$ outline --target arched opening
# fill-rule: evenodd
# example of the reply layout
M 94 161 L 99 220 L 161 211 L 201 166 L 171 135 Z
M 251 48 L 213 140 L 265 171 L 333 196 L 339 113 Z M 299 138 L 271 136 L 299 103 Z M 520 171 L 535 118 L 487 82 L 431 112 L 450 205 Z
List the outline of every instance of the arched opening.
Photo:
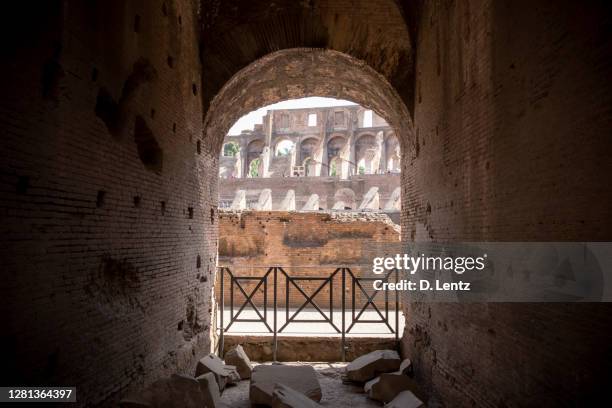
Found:
M 284 139 L 283 139 L 276 144 L 275 151 L 275 156 L 280 157 L 288 156 L 291 155 L 295 147 L 295 143 L 290 140 Z
M 308 157 L 303 161 L 304 175 L 308 177 L 316 176 L 317 166 L 316 167 L 316 162 L 312 157 Z
M 362 175 L 367 175 L 376 173 L 377 170 L 380 163 L 380 154 L 378 146 L 377 139 L 374 135 L 365 133 L 359 136 L 355 146 L 357 166 L 357 174 Z
M 299 154 L 299 159 L 302 163 L 304 175 L 309 176 L 316 176 L 320 175 L 320 160 L 316 160 L 321 156 L 320 142 L 317 138 L 313 137 L 309 137 L 301 141 L 300 145 Z
M 234 142 L 228 142 L 223 145 L 223 150 L 222 150 L 224 158 L 225 157 L 235 157 L 238 153 L 240 149 L 238 144 Z
M 331 137 L 327 144 L 327 151 L 328 173 L 331 176 L 336 176 L 341 178 L 345 178 L 348 176 L 349 164 L 350 147 L 345 136 L 337 135 Z
M 225 134 L 239 118 L 265 105 L 312 96 L 340 98 L 362 105 L 338 108 L 323 111 L 316 108 L 297 110 L 285 109 L 269 110 L 261 121 L 261 128 L 246 132 L 244 136 L 257 134 L 264 144 L 257 145 L 259 177 L 249 176 L 241 195 L 233 190 L 228 196 L 234 195 L 236 203 L 247 209 L 264 210 L 243 212 L 244 226 L 238 229 L 235 222 L 225 222 L 221 213 L 219 257 L 221 262 L 230 259 L 234 269 L 243 262 L 246 254 L 235 249 L 244 244 L 251 264 L 263 265 L 267 262 L 284 263 L 288 257 L 298 256 L 301 248 L 321 245 L 325 234 L 354 239 L 356 247 L 367 248 L 371 246 L 368 240 L 388 240 L 399 244 L 400 232 L 396 224 L 381 209 L 392 193 L 399 188 L 399 175 L 392 181 L 375 177 L 350 179 L 356 175 L 357 154 L 362 154 L 369 138 L 362 136 L 359 116 L 363 110 L 370 110 L 385 118 L 389 128 L 383 131 L 411 135 L 411 121 L 406 107 L 388 82 L 352 57 L 329 50 L 297 49 L 280 51 L 269 55 L 248 66 L 232 78 L 213 100 L 205 121 L 205 137 L 213 147 L 219 134 Z M 291 155 L 294 159 L 292 175 L 279 180 L 283 173 L 276 165 L 285 155 L 279 154 L 285 139 L 296 143 Z M 263 242 L 256 246 L 244 237 L 260 236 L 263 232 L 284 231 L 281 246 L 268 250 Z M 348 232 L 354 223 L 372 224 L 377 234 Z M 329 223 L 317 218 L 320 211 L 345 217 L 342 224 Z M 318 188 L 306 187 L 307 194 L 300 193 L 300 186 L 309 186 L 316 178 L 326 179 Z M 313 269 L 303 273 L 307 276 L 323 266 L 312 258 L 301 263 L 314 262 Z M 328 265 L 341 261 L 330 255 L 326 261 Z M 376 212 L 378 217 L 363 217 L 362 212 Z M 364 266 L 355 265 L 355 273 L 372 273 L 360 269 Z M 370 167 L 367 176 L 371 176 L 373 159 L 367 155 Z M 283 213 L 288 210 L 303 213 L 298 215 Z M 382 145 L 377 143 L 378 155 L 382 155 Z M 344 245 L 346 241 L 336 240 L 334 244 Z M 249 160 L 250 171 L 256 164 Z M 275 210 L 281 211 L 283 215 L 275 215 Z M 252 267 L 248 273 L 258 273 Z M 256 228 L 251 236 L 249 228 Z M 279 193 L 281 186 L 287 189 Z M 338 254 L 346 252 L 338 248 Z
M 350 100 L 362 106 L 367 107 L 386 120 L 396 132 L 404 151 L 414 144 L 411 118 L 406 106 L 396 91 L 383 76 L 358 59 L 337 51 L 318 49 L 298 48 L 300 49 L 287 49 L 269 54 L 250 64 L 238 72 L 221 88 L 212 101 L 204 119 L 204 138 L 213 149 L 221 144 L 230 127 L 242 116 L 260 107 L 285 100 L 315 96 L 319 96 Z M 256 99 L 255 95 L 263 96 Z
M 223 157 L 223 140 L 233 122 L 252 109 L 275 102 L 316 95 L 347 99 L 372 112 L 371 119 L 354 121 L 343 108 L 332 114 L 306 112 L 299 117 L 279 112 L 278 121 L 286 137 L 294 126 L 304 126 L 312 134 L 325 132 L 316 161 L 323 175 L 336 156 L 326 153 L 329 132 L 346 131 L 349 146 L 354 147 L 355 131 L 369 131 L 383 146 L 376 171 L 401 168 L 404 199 L 401 234 L 407 242 L 455 243 L 460 241 L 609 242 L 611 229 L 609 174 L 612 40 L 610 34 L 611 9 L 606 2 L 523 2 L 358 0 L 350 1 L 258 1 L 178 0 L 113 2 L 68 0 L 43 2 L 11 2 L 4 38 L 8 39 L 2 67 L 2 104 L 3 262 L 7 283 L 2 289 L 6 372 L 12 384 L 33 385 L 71 384 L 79 389 L 79 405 L 108 407 L 142 386 L 161 385 L 156 381 L 176 371 L 187 374 L 211 350 L 213 299 L 217 254 L 238 247 L 251 262 L 268 253 L 261 242 L 276 237 L 264 219 L 233 219 L 241 244 L 233 245 L 219 234 L 218 173 L 252 183 L 280 174 L 272 164 L 274 139 L 258 129 L 249 132 L 235 157 Z M 611 316 L 609 303 L 539 304 L 424 303 L 410 295 L 405 303 L 408 320 L 400 350 L 414 362 L 414 380 L 437 394 L 431 406 L 507 406 L 595 405 L 607 390 Z M 276 217 L 283 244 L 301 254 L 280 261 L 292 264 L 313 257 L 335 240 L 347 248 L 325 254 L 341 264 L 337 255 L 359 258 L 359 245 L 346 245 L 352 238 L 369 239 L 360 229 L 330 234 L 337 219 L 351 214 L 316 214 L 335 205 L 333 189 L 312 191 L 307 201 L 296 200 L 290 189 L 282 199 L 289 213 L 304 210 L 321 219 L 292 228 L 289 216 Z M 577 268 L 555 268 L 497 268 L 496 275 L 528 278 L 570 276 Z M 367 189 L 373 207 L 384 207 L 375 197 L 385 192 L 363 186 L 370 180 L 392 178 L 366 174 L 351 180 L 327 180 L 328 184 L 354 182 L 356 207 Z M 256 203 L 239 193 L 231 200 L 270 212 L 270 189 L 263 189 Z M 386 143 L 378 115 L 395 129 L 402 156 Z M 247 161 L 248 141 L 263 139 L 264 147 Z M 284 347 L 291 352 L 318 356 L 322 348 Z M 273 184 L 297 186 L 308 179 L 288 177 Z M 349 150 L 350 178 L 358 167 L 355 149 Z M 249 165 L 259 158 L 258 177 L 246 179 Z M 152 401 L 131 400 L 123 405 L 160 406 Z M 412 128 L 408 111 L 418 120 Z M 360 405 L 323 402 L 329 406 Z M 233 173 L 232 159 L 240 165 Z
M 257 139 L 250 142 L 247 146 L 246 162 L 248 166 L 246 170 L 247 177 L 260 177 L 263 175 L 263 171 L 261 158 L 264 148 L 264 143 L 262 139 Z
M 337 156 L 332 158 L 329 162 L 329 176 L 336 177 L 342 177 L 342 160 L 338 157 Z

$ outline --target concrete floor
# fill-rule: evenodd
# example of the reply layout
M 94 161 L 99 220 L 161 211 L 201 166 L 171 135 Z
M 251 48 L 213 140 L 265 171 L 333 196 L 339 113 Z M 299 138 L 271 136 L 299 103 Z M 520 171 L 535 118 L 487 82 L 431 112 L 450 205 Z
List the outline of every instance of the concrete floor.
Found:
M 279 335 L 288 336 L 316 336 L 341 337 L 341 333 L 336 332 L 328 322 L 296 322 L 288 325 Z M 346 337 L 394 337 L 394 335 L 384 323 L 356 323 Z M 272 335 L 262 322 L 235 322 L 226 333 L 230 334 Z M 323 319 L 322 315 L 314 309 L 304 309 L 298 314 L 297 319 L 304 320 L 319 320 Z M 376 311 L 368 310 L 363 312 L 359 320 L 382 320 Z M 287 320 L 285 311 L 279 309 L 277 316 L 277 328 L 281 328 Z M 254 311 L 245 309 L 239 316 L 240 319 L 254 319 L 259 318 Z M 337 328 L 341 329 L 342 312 L 333 312 L 333 321 Z M 395 311 L 390 310 L 386 319 L 391 327 L 395 330 Z M 398 317 L 399 334 L 403 333 L 405 318 L 400 310 Z M 349 311 L 345 313 L 345 328 L 349 327 L 352 321 L 352 315 Z M 268 325 L 273 328 L 274 319 L 272 311 L 268 309 L 267 320 Z M 226 307 L 224 315 L 225 328 L 230 323 L 230 310 Z M 381 311 L 382 315 L 386 317 L 384 307 Z M 329 312 L 324 310 L 325 315 L 329 318 Z M 296 310 L 290 310 L 290 317 Z M 264 310 L 259 310 L 262 315 Z M 233 313 L 236 314 L 236 308 Z
M 314 367 L 322 390 L 323 397 L 320 404 L 325 407 L 332 407 L 336 408 L 345 407 L 358 408 L 365 407 L 380 407 L 384 404 L 368 399 L 363 392 L 363 388 L 357 385 L 351 384 L 344 384 L 342 380 L 342 375 L 347 363 L 308 363 L 292 362 L 290 363 L 283 363 L 289 365 L 310 365 Z M 249 395 L 249 380 L 244 380 L 236 385 L 226 388 L 222 396 L 222 400 L 228 407 L 235 408 L 250 408 Z

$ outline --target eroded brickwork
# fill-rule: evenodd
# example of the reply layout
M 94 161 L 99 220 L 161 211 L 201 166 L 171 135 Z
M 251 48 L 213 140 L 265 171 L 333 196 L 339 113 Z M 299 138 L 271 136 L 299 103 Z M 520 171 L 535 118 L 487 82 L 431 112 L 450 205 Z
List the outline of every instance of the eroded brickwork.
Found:
M 608 78 L 611 51 L 608 32 L 609 10 L 591 3 L 586 7 L 568 3 L 494 1 L 425 2 L 418 28 L 415 124 L 416 149 L 403 163 L 402 237 L 409 241 L 555 241 L 610 240 L 612 215 L 609 203 L 612 196 L 606 174 L 611 174 L 609 127 L 612 89 Z M 588 405 L 597 398 L 610 371 L 610 309 L 609 305 L 519 304 L 414 304 L 406 309 L 407 323 L 403 351 L 414 360 L 417 377 L 436 391 L 446 406 L 547 406 Z
M 217 155 L 197 154 L 197 144 L 202 132 L 202 114 L 197 9 L 190 1 L 175 1 L 83 2 L 79 1 L 51 2 L 16 6 L 11 18 L 21 25 L 10 28 L 11 47 L 3 55 L 0 79 L 3 92 L 0 108 L 2 126 L 1 181 L 3 285 L 2 294 L 4 373 L 10 377 L 4 384 L 52 384 L 77 385 L 80 404 L 112 404 L 119 395 L 174 371 L 191 371 L 196 357 L 209 351 L 210 295 L 216 252 L 216 177 L 203 177 L 216 172 Z M 32 15 L 29 6 L 43 8 Z
M 400 236 L 399 228 L 385 214 L 325 213 L 297 213 L 277 211 L 269 212 L 223 212 L 219 214 L 219 265 L 228 265 L 236 276 L 263 276 L 271 265 L 283 266 L 291 277 L 328 277 L 339 267 L 350 267 L 356 276 L 372 276 L 372 258 L 397 250 Z M 306 299 L 295 287 L 291 286 L 289 303 L 293 307 L 300 307 Z M 341 275 L 334 279 L 333 303 L 337 306 L 341 306 Z M 316 299 L 320 307 L 325 308 L 329 306 L 329 286 L 325 286 Z M 286 305 L 285 278 L 279 276 L 278 306 Z M 299 284 L 310 296 L 322 283 L 315 281 L 310 282 L 303 281 Z M 263 304 L 263 287 L 253 299 L 258 304 Z M 257 283 L 241 282 L 250 292 Z M 363 305 L 366 299 L 360 291 L 357 298 Z M 230 287 L 225 285 L 226 300 L 230 295 Z M 384 302 L 382 295 L 375 298 L 381 306 Z M 240 292 L 237 298 L 244 303 L 244 298 Z M 271 291 L 268 295 L 268 303 L 272 304 Z M 365 289 L 371 294 L 371 285 Z M 221 288 L 217 285 L 217 298 Z

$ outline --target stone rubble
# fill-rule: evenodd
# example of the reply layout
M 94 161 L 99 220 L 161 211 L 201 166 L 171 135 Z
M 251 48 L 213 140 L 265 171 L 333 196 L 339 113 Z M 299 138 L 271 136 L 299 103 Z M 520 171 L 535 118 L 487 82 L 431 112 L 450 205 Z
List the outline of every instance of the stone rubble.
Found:
M 292 388 L 296 391 L 301 392 L 309 398 L 317 402 L 321 401 L 322 395 L 321 388 L 315 372 L 313 366 L 292 366 L 277 364 L 273 365 L 260 365 L 255 367 L 252 372 L 249 391 L 249 397 L 251 404 L 257 404 L 268 405 L 272 399 L 274 388 L 276 384 L 282 384 Z
M 370 380 L 383 373 L 388 373 L 397 371 L 400 367 L 400 357 L 396 350 L 377 350 L 361 356 L 356 359 L 347 366 L 346 369 L 347 378 L 352 381 L 359 382 L 365 382 Z
M 225 354 L 225 360 L 226 364 L 235 366 L 239 374 L 241 379 L 250 379 L 252 370 L 252 365 L 250 360 L 246 353 L 241 345 L 237 345 L 234 347 Z
M 322 406 L 305 395 L 283 384 L 276 383 L 274 386 L 272 398 L 272 408 L 317 408 Z
M 217 383 L 214 373 L 210 372 L 197 377 L 196 379 L 200 386 L 201 391 L 203 396 L 204 402 L 206 408 L 217 408 L 221 407 L 221 398 L 218 384 Z
M 263 405 L 275 408 L 321 408 L 322 390 L 314 368 L 309 365 L 285 365 L 277 363 L 270 365 L 258 365 L 254 368 L 241 345 L 237 345 L 226 354 L 226 361 L 236 364 L 230 366 L 214 354 L 209 354 L 198 362 L 196 370 L 196 378 L 180 374 L 159 380 L 143 390 L 141 394 L 122 399 L 119 404 L 121 408 L 220 408 L 228 407 L 221 401 L 221 395 L 226 383 L 236 383 L 243 379 L 250 378 L 249 389 L 249 399 L 252 406 Z M 413 377 L 412 365 L 410 359 L 400 360 L 399 354 L 393 350 L 378 350 L 359 357 L 346 366 L 346 375 L 352 382 L 365 382 L 364 390 L 370 399 L 385 403 L 384 408 L 425 408 L 424 397 Z
M 211 353 L 197 362 L 195 376 L 198 377 L 211 371 L 215 376 L 220 392 L 225 389 L 226 384 L 233 384 L 240 381 L 240 376 L 237 371 L 235 366 L 227 365 L 217 356 Z
M 425 404 L 410 391 L 402 391 L 390 402 L 384 405 L 384 408 L 425 408 Z

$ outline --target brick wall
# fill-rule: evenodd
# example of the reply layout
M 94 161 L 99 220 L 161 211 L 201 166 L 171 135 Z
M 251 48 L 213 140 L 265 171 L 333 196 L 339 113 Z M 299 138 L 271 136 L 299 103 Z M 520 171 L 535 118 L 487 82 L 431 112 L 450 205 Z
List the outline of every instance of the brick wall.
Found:
M 219 223 L 219 265 L 228 265 L 232 273 L 238 276 L 263 276 L 271 265 L 281 265 L 290 277 L 328 277 L 339 267 L 350 267 L 355 276 L 372 276 L 372 257 L 382 256 L 385 251 L 392 254 L 397 252 L 400 237 L 399 228 L 383 214 L 327 213 L 297 213 L 277 211 L 229 212 L 220 212 Z M 290 307 L 300 307 L 306 299 L 295 287 L 290 285 Z M 341 307 L 341 275 L 337 274 L 333 281 L 334 289 L 333 300 L 335 307 Z M 278 305 L 283 307 L 286 303 L 285 276 L 278 275 Z M 315 300 L 320 307 L 329 307 L 329 286 L 325 286 Z M 299 285 L 310 296 L 322 283 L 315 281 L 300 281 Z M 263 286 L 252 299 L 258 305 L 263 305 Z M 230 293 L 229 278 L 225 277 L 225 296 L 229 305 Z M 249 294 L 258 282 L 241 282 Z M 366 298 L 358 289 L 356 301 L 363 305 Z M 375 298 L 379 306 L 384 307 L 384 298 L 382 293 Z M 235 298 L 242 304 L 244 297 L 235 287 Z M 268 303 L 272 305 L 272 287 L 268 287 Z M 364 288 L 371 294 L 371 284 L 364 282 Z M 217 298 L 220 298 L 220 285 L 216 283 Z M 352 293 L 346 290 L 347 306 Z M 273 280 L 271 276 L 268 282 L 270 286 Z
M 191 1 L 133 1 L 99 2 L 74 1 L 13 4 L 6 13 L 16 24 L 3 25 L 2 39 L 8 43 L 2 55 L 0 117 L 2 132 L 0 183 L 3 274 L 1 297 L 2 331 L 5 384 L 42 384 L 77 385 L 80 405 L 112 405 L 120 395 L 171 372 L 192 370 L 196 358 L 209 350 L 210 291 L 216 256 L 216 167 L 218 152 L 213 154 L 197 148 L 202 131 L 202 116 L 197 11 Z
M 485 1 L 453 2 L 424 2 L 417 35 L 415 121 L 416 151 L 403 157 L 403 197 L 402 232 L 406 241 L 592 241 L 612 239 L 611 192 L 607 174 L 612 174 L 610 154 L 610 108 L 612 100 L 610 76 L 609 8 L 600 3 Z M 403 341 L 404 353 L 414 360 L 417 377 L 431 388 L 445 406 L 587 406 L 601 396 L 610 377 L 611 311 L 607 304 L 406 304 L 407 326 Z

